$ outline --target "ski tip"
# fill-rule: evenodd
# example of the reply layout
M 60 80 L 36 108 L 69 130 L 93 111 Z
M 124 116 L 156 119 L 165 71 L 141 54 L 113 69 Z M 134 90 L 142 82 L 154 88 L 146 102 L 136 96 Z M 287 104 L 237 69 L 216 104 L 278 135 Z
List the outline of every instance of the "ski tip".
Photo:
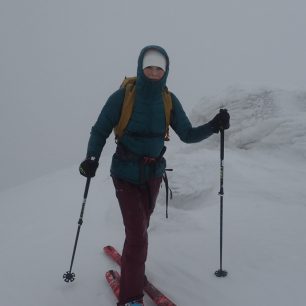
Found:
M 108 245 L 104 247 L 103 250 L 105 251 L 114 250 L 114 247 L 110 246 L 112 245 Z
M 117 271 L 113 270 L 110 270 L 105 273 L 105 275 L 106 279 L 117 299 L 119 298 L 120 288 L 120 275 Z

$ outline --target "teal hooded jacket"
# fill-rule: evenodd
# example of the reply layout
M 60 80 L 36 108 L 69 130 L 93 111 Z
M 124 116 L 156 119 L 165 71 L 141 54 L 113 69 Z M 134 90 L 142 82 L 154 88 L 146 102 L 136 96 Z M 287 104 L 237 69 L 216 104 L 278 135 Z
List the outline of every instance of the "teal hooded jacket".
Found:
M 144 48 L 139 55 L 138 62 L 136 86 L 136 96 L 132 115 L 122 137 L 120 138 L 119 143 L 133 158 L 126 158 L 119 154 L 117 150 L 112 159 L 111 170 L 111 176 L 118 178 L 137 184 L 141 184 L 151 178 L 160 177 L 164 174 L 166 163 L 165 158 L 160 158 L 157 163 L 147 164 L 142 164 L 139 158 L 144 156 L 154 158 L 159 158 L 164 147 L 164 138 L 166 127 L 164 104 L 162 96 L 162 91 L 166 86 L 166 82 L 169 71 L 169 59 L 165 50 L 158 46 L 151 45 Z M 119 89 L 112 94 L 108 99 L 91 131 L 87 152 L 87 157 L 94 156 L 99 159 L 106 141 L 113 129 L 119 122 L 125 91 L 125 89 Z M 188 143 L 193 143 L 200 142 L 213 134 L 211 123 L 207 123 L 194 128 L 191 124 L 182 107 L 181 103 L 175 95 L 171 92 L 172 102 L 172 110 L 170 124 L 171 127 L 183 142 Z M 157 81 L 148 79 L 144 74 L 142 67 L 144 53 L 150 49 L 155 49 L 165 56 L 167 64 L 165 73 L 162 79 Z

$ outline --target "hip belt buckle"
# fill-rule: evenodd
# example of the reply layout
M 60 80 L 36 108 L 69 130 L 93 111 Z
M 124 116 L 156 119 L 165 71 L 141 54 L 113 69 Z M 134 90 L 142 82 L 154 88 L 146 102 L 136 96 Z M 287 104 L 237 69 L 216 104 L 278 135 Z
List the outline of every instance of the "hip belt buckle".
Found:
M 143 158 L 143 163 L 146 164 L 151 164 L 156 162 L 156 158 L 145 156 Z

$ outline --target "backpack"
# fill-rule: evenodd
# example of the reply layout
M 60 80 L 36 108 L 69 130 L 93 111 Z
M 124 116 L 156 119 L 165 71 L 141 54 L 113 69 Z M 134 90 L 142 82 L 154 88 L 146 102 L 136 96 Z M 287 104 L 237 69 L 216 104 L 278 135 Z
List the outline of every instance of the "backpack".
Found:
M 122 106 L 121 113 L 119 121 L 117 125 L 114 129 L 116 140 L 121 138 L 127 125 L 131 117 L 135 100 L 136 92 L 136 77 L 125 77 L 120 87 L 121 88 L 125 88 L 125 93 L 124 100 Z M 172 106 L 172 101 L 171 94 L 166 87 L 162 92 L 163 98 L 166 124 L 165 137 L 164 136 L 165 141 L 170 141 L 169 134 L 169 128 L 171 116 Z

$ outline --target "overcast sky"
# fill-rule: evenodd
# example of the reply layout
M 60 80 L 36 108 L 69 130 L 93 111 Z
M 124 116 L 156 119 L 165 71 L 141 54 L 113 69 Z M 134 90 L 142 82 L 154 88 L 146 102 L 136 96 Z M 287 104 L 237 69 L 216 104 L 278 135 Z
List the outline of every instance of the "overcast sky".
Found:
M 78 164 L 84 157 L 90 130 L 107 98 L 119 85 L 124 75 L 135 75 L 137 58 L 141 47 L 152 43 L 162 45 L 169 53 L 171 63 L 168 87 L 178 96 L 187 112 L 202 96 L 215 94 L 229 86 L 244 83 L 260 84 L 286 89 L 306 90 L 306 44 L 305 40 L 306 18 L 306 2 L 296 0 L 224 0 L 198 1 L 162 0 L 155 1 L 135 0 L 113 0 L 109 1 L 93 0 L 0 0 L 0 138 L 1 142 L 0 157 L 0 190 L 16 185 L 51 171 Z M 113 136 L 108 140 L 113 141 Z

